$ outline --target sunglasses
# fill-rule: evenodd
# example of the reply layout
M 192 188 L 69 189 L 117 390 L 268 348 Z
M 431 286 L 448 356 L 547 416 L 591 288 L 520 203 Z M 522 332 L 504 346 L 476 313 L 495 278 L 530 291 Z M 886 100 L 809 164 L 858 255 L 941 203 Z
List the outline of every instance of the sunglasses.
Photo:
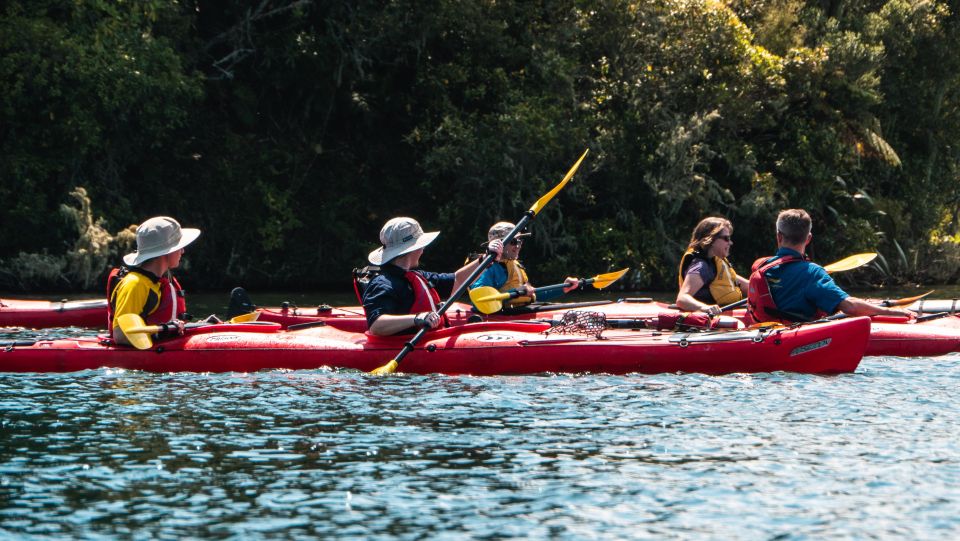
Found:
M 518 246 L 522 245 L 523 241 L 523 240 L 518 238 L 514 238 L 508 243 L 511 245 Z
M 718 235 L 714 238 L 717 239 L 723 240 L 727 242 L 731 242 L 732 237 L 729 235 Z

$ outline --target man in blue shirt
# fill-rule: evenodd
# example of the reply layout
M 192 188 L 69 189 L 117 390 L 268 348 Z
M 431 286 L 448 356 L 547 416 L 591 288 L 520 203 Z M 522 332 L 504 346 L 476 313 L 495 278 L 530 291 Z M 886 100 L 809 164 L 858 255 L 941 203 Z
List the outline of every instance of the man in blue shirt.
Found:
M 913 313 L 902 309 L 881 307 L 851 296 L 839 287 L 823 267 L 806 260 L 805 249 L 812 239 L 812 221 L 808 213 L 801 209 L 789 209 L 781 212 L 776 221 L 778 249 L 773 257 L 759 259 L 753 266 L 748 295 L 750 315 L 757 321 L 810 321 L 839 311 L 852 316 L 865 316 L 882 315 L 915 318 Z

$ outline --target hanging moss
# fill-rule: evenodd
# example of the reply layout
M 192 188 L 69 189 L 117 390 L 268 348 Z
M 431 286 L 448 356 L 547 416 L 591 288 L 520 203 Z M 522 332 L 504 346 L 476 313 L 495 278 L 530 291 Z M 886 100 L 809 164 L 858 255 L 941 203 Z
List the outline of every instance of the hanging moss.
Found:
M 123 254 L 132 251 L 135 244 L 136 225 L 132 225 L 112 235 L 103 227 L 104 219 L 94 216 L 91 201 L 85 188 L 77 187 L 69 193 L 77 207 L 63 204 L 60 209 L 63 216 L 74 226 L 77 236 L 72 248 L 63 254 L 35 253 L 20 252 L 17 256 L 5 261 L 0 261 L 0 282 L 6 287 L 26 290 L 35 289 L 55 289 L 64 288 L 86 290 L 96 289 L 103 281 L 112 264 Z

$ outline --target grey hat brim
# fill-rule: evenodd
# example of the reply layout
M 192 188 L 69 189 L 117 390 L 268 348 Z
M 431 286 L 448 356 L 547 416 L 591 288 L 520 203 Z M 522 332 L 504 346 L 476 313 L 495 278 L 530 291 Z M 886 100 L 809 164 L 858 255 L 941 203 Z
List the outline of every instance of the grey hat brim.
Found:
M 127 254 L 122 258 L 125 264 L 131 266 L 137 266 L 152 258 L 158 257 L 169 254 L 185 247 L 195 241 L 201 233 L 199 229 L 191 228 L 181 228 L 181 239 L 175 246 L 142 252 L 137 251 Z
M 387 248 L 381 247 L 369 253 L 368 258 L 369 262 L 376 265 L 381 265 L 390 261 L 400 256 L 425 247 L 434 241 L 440 233 L 438 232 L 424 232 L 421 236 L 407 244 L 402 244 Z

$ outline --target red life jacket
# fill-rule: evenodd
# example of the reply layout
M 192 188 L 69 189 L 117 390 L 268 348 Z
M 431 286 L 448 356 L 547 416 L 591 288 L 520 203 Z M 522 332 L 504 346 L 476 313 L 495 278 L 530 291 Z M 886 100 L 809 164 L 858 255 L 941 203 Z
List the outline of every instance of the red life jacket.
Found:
M 148 325 L 156 325 L 176 319 L 183 319 L 187 318 L 184 292 L 176 278 L 169 273 L 158 279 L 160 298 L 155 302 L 148 301 L 139 315 Z M 108 276 L 107 283 L 107 297 L 108 301 L 107 314 L 107 329 L 113 329 L 114 307 L 112 301 L 112 294 L 124 276 L 132 270 L 148 275 L 150 274 L 135 268 L 120 267 L 112 269 Z
M 416 314 L 423 312 L 435 312 L 439 310 L 440 301 L 440 297 L 438 293 L 427 281 L 421 274 L 413 271 L 406 271 L 404 275 L 406 279 L 411 285 L 414 295 L 414 301 L 409 313 Z M 444 326 L 450 326 L 445 313 L 442 317 Z
M 752 264 L 747 298 L 748 298 L 747 312 L 753 323 L 773 321 L 790 324 L 795 322 L 783 317 L 784 313 L 778 309 L 772 295 L 766 275 L 767 271 L 773 268 L 792 263 L 805 261 L 805 258 L 789 255 L 772 258 L 766 257 L 758 259 Z

